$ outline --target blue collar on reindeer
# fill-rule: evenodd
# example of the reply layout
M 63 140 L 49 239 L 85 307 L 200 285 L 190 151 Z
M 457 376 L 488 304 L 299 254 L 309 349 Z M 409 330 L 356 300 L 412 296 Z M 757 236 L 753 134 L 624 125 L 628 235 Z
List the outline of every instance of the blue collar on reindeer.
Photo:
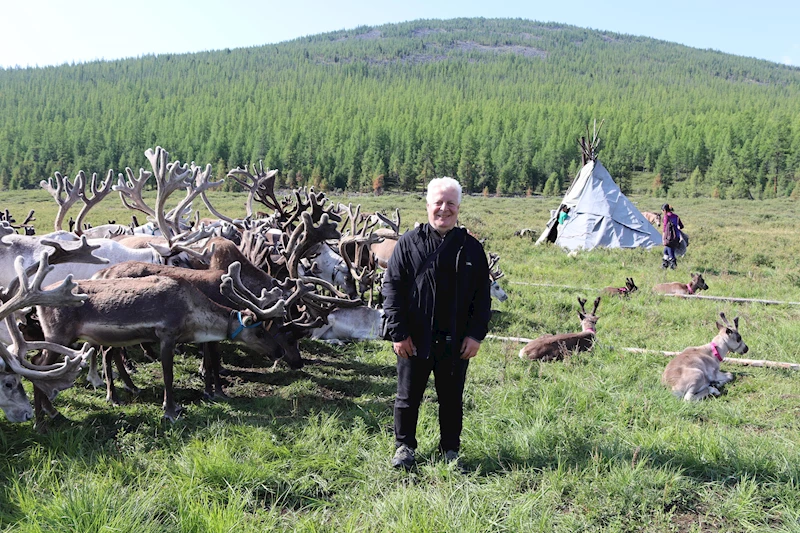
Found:
M 237 316 L 239 325 L 231 334 L 229 339 L 234 340 L 237 335 L 241 333 L 244 329 L 248 329 L 260 326 L 264 322 L 256 322 L 248 326 L 244 326 L 242 319 L 242 315 L 241 311 L 237 311 Z

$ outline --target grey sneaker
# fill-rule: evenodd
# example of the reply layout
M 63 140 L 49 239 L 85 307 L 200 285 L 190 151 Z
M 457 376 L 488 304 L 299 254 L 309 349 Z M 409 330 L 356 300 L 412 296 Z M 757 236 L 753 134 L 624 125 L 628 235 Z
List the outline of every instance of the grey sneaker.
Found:
M 395 468 L 403 468 L 406 470 L 410 470 L 415 464 L 415 450 L 405 444 L 401 444 L 397 449 L 392 460 L 392 466 Z
M 462 473 L 466 473 L 466 469 L 460 458 L 458 450 L 447 450 L 444 454 L 444 458 L 447 463 L 454 463 L 458 471 Z

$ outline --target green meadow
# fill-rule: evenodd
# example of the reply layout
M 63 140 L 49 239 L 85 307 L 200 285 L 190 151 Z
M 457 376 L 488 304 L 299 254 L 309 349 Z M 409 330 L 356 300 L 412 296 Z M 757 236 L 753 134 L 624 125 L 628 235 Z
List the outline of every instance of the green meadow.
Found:
M 392 470 L 392 409 L 396 380 L 390 343 L 376 341 L 334 346 L 304 339 L 301 345 L 306 367 L 296 372 L 227 345 L 224 355 L 227 399 L 203 403 L 196 348 L 176 356 L 176 395 L 187 411 L 174 425 L 162 420 L 161 365 L 140 358 L 133 379 L 143 391 L 119 408 L 105 403 L 105 391 L 90 388 L 83 377 L 54 401 L 67 420 L 38 430 L 32 423 L 12 424 L 0 416 L 0 531 L 41 532 L 347 532 L 716 531 L 800 531 L 800 375 L 796 370 L 721 364 L 735 376 L 718 397 L 691 404 L 677 400 L 659 382 L 668 358 L 660 353 L 710 342 L 720 310 L 739 319 L 739 330 L 750 349 L 747 358 L 800 363 L 800 304 L 800 229 L 800 204 L 788 199 L 763 200 L 669 199 L 685 224 L 692 243 L 674 271 L 661 270 L 661 250 L 597 250 L 572 254 L 513 235 L 524 227 L 541 231 L 560 198 L 469 196 L 462 201 L 461 222 L 485 240 L 485 248 L 499 254 L 507 302 L 493 302 L 492 335 L 533 338 L 543 334 L 579 331 L 577 296 L 593 300 L 604 286 L 620 287 L 632 276 L 640 290 L 627 299 L 605 297 L 600 305 L 595 349 L 549 364 L 519 360 L 520 343 L 486 339 L 468 371 L 462 454 L 468 473 L 463 474 L 435 454 L 438 438 L 437 404 L 432 382 L 426 394 L 419 423 L 418 468 L 409 473 Z M 0 209 L 9 209 L 19 220 L 35 208 L 37 233 L 51 231 L 57 205 L 41 190 L 0 192 Z M 333 196 L 334 202 L 361 203 L 363 211 L 400 209 L 403 229 L 426 219 L 423 195 Z M 692 271 L 702 273 L 709 287 L 705 295 L 784 301 L 780 306 L 655 296 L 650 287 L 665 281 L 689 282 Z M 88 217 L 93 224 L 131 220 L 115 195 L 108 198 Z M 217 193 L 211 196 L 216 207 L 230 216 L 244 216 L 244 194 Z M 629 198 L 643 211 L 658 211 L 665 199 L 634 195 Z M 623 348 L 651 350 L 635 354 Z

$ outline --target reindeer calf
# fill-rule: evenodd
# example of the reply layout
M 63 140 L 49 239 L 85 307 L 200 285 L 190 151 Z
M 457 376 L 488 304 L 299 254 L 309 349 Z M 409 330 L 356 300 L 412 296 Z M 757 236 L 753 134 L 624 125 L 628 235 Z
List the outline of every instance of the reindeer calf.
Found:
M 520 359 L 537 360 L 546 362 L 556 360 L 563 359 L 565 355 L 577 351 L 587 351 L 591 349 L 594 343 L 596 333 L 595 328 L 598 318 L 596 314 L 601 298 L 597 297 L 594 302 L 594 307 L 591 313 L 587 314 L 584 307 L 587 299 L 577 298 L 581 308 L 578 314 L 581 320 L 582 331 L 578 333 L 573 333 L 553 335 L 548 334 L 533 340 L 520 350 L 519 355 Z
M 701 274 L 697 273 L 692 275 L 692 280 L 687 284 L 676 282 L 665 283 L 656 285 L 653 288 L 654 293 L 667 294 L 692 295 L 701 290 L 708 290 L 708 287 Z
M 729 325 L 724 313 L 719 313 L 723 322 L 716 323 L 719 332 L 708 345 L 699 346 L 686 348 L 669 362 L 662 375 L 662 383 L 671 389 L 674 395 L 686 401 L 694 401 L 699 400 L 709 395 L 719 396 L 720 392 L 717 387 L 731 381 L 733 377 L 730 372 L 720 372 L 720 363 L 728 352 L 734 352 L 740 354 L 747 353 L 748 348 L 738 331 L 738 316 L 734 320 L 734 326 Z
M 622 297 L 627 297 L 633 292 L 637 291 L 638 289 L 634 282 L 632 278 L 626 278 L 626 283 L 625 287 L 606 287 L 601 291 L 603 295 L 617 296 Z

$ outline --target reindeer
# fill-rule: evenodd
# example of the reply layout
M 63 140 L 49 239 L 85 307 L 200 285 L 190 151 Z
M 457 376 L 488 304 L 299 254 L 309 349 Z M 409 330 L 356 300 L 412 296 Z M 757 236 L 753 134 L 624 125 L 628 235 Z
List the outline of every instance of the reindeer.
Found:
M 383 310 L 364 305 L 356 307 L 336 309 L 327 316 L 327 324 L 311 330 L 311 339 L 327 341 L 333 344 L 341 344 L 345 341 L 352 340 L 377 340 L 382 338 L 382 326 Z
M 730 372 L 720 372 L 720 364 L 729 352 L 743 354 L 748 352 L 748 347 L 744 342 L 738 330 L 738 317 L 735 317 L 733 326 L 728 322 L 724 314 L 720 311 L 719 315 L 722 321 L 715 324 L 719 332 L 708 345 L 688 347 L 670 361 L 667 365 L 662 376 L 662 383 L 669 388 L 675 396 L 686 401 L 697 401 L 709 395 L 720 396 L 718 387 L 731 381 L 734 377 Z
M 692 273 L 692 280 L 687 284 L 676 282 L 665 283 L 656 285 L 653 288 L 653 292 L 661 294 L 692 295 L 701 290 L 708 290 L 708 287 L 700 273 Z
M 601 300 L 600 296 L 595 299 L 592 312 L 587 314 L 584 307 L 587 300 L 577 297 L 581 309 L 578 314 L 581 321 L 582 331 L 578 333 L 570 333 L 553 335 L 547 334 L 533 340 L 520 350 L 519 355 L 520 359 L 538 360 L 544 362 L 563 359 L 566 355 L 576 351 L 589 351 L 593 346 L 596 336 L 595 327 L 598 319 L 596 312 Z
M 48 263 L 48 257 L 45 253 L 34 269 L 24 267 L 21 258 L 16 261 L 14 266 L 18 276 L 10 286 L 0 292 L 0 318 L 6 323 L 2 326 L 10 337 L 10 342 L 0 343 L 0 407 L 10 422 L 21 422 L 31 419 L 33 411 L 20 381 L 22 377 L 31 380 L 37 390 L 49 399 L 53 399 L 58 392 L 72 386 L 86 359 L 93 355 L 94 349 L 85 344 L 80 352 L 54 343 L 40 342 L 27 342 L 23 337 L 14 317 L 15 312 L 37 305 L 50 306 L 72 306 L 81 305 L 87 296 L 71 292 L 76 286 L 69 277 L 49 290 L 42 290 L 41 285 L 46 275 L 53 268 Z M 39 365 L 26 360 L 28 351 L 47 349 L 52 353 L 64 354 L 63 362 L 57 364 Z M 27 277 L 35 270 L 33 280 Z
M 496 268 L 500 258 L 499 254 L 489 252 L 488 255 L 488 259 L 490 287 L 490 295 L 499 301 L 504 302 L 508 299 L 508 295 L 499 284 L 497 281 L 505 275 L 500 268 Z
M 284 314 L 285 307 L 289 301 L 278 297 L 274 292 L 262 291 L 261 297 L 246 301 L 247 310 L 241 311 L 215 303 L 187 281 L 160 276 L 78 281 L 78 288 L 88 296 L 83 306 L 76 308 L 60 308 L 36 307 L 45 339 L 49 342 L 68 345 L 79 339 L 84 339 L 95 345 L 120 347 L 144 343 L 158 343 L 164 379 L 164 417 L 172 422 L 181 414 L 182 408 L 175 401 L 173 395 L 173 358 L 176 344 L 218 341 L 227 339 L 269 356 L 276 350 L 275 342 L 267 331 L 267 323 Z M 240 292 L 230 272 L 222 277 L 220 288 L 230 299 L 236 298 L 240 303 L 253 295 Z M 52 417 L 58 413 L 40 397 L 35 394 L 35 404 L 37 419 L 43 411 Z M 296 368 L 302 365 L 300 360 L 289 360 L 289 365 Z M 49 363 L 49 354 L 45 351 L 45 360 Z M 299 291 L 291 297 L 299 298 Z
M 626 297 L 630 296 L 630 294 L 638 290 L 638 288 L 635 284 L 632 278 L 626 278 L 626 282 L 625 287 L 606 287 L 601 291 L 603 295 Z
M 643 211 L 642 214 L 647 221 L 657 228 L 661 229 L 661 213 L 656 213 Z

